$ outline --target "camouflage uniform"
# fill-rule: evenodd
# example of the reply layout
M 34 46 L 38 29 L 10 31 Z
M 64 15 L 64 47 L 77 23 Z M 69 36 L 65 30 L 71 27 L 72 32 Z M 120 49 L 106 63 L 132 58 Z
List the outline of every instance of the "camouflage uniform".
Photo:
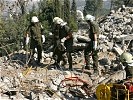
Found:
M 91 40 L 88 44 L 86 48 L 85 49 L 84 53 L 86 65 L 86 67 L 85 65 L 86 69 L 90 69 L 90 56 L 92 56 L 93 62 L 93 68 L 94 70 L 98 70 L 98 50 L 94 50 L 93 47 L 93 41 L 95 41 L 94 38 L 94 34 L 97 34 L 97 37 L 99 37 L 99 28 L 95 22 L 91 22 L 89 26 L 90 27 L 89 30 L 88 34 L 89 32 L 89 37 Z
M 70 28 L 69 27 L 65 25 L 66 26 L 64 26 L 57 28 L 55 26 L 54 33 L 54 55 L 53 53 L 54 57 L 56 54 L 57 58 L 57 63 L 59 63 L 62 59 L 65 63 L 65 60 L 63 56 L 64 53 L 66 52 L 67 54 L 69 66 L 69 69 L 72 69 L 72 58 L 71 53 L 73 49 L 72 47 L 73 45 L 73 41 L 72 32 Z M 68 36 L 68 35 L 72 38 L 67 39 L 64 43 L 65 48 L 61 45 L 61 39 Z M 66 50 L 64 49 L 66 48 Z
M 37 62 L 40 63 L 40 61 L 42 58 L 42 35 L 43 31 L 42 27 L 40 23 L 34 23 L 36 24 L 31 23 L 31 26 L 30 24 L 27 30 L 27 32 L 30 38 L 30 47 L 32 56 L 33 56 L 35 52 L 35 48 L 37 48 L 37 55 L 38 59 L 37 57 Z

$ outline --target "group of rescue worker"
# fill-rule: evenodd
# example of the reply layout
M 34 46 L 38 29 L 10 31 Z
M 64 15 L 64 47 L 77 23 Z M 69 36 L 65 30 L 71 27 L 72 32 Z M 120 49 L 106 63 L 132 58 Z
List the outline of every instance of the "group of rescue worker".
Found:
M 53 57 L 55 61 L 54 65 L 57 67 L 61 66 L 60 65 L 60 62 L 62 59 L 64 66 L 67 62 L 65 58 L 64 60 L 64 53 L 66 53 L 69 65 L 69 70 L 73 70 L 72 61 L 72 55 L 71 55 L 73 51 L 73 34 L 72 29 L 68 26 L 67 22 L 63 21 L 61 18 L 57 17 L 56 16 L 53 20 L 53 27 L 52 31 L 53 35 L 53 46 L 54 44 L 53 51 Z M 94 73 L 98 73 L 98 52 L 97 48 L 98 42 L 99 28 L 97 24 L 95 22 L 95 17 L 91 15 L 87 15 L 86 14 L 85 19 L 89 26 L 88 29 L 89 29 L 88 34 L 88 35 L 91 40 L 88 44 L 84 51 L 85 59 L 86 64 L 85 69 L 90 69 L 90 56 L 92 56 L 93 62 Z M 37 64 L 39 65 L 42 58 L 42 43 L 45 42 L 45 34 L 42 26 L 37 16 L 33 16 L 31 19 L 31 23 L 28 28 L 26 32 L 26 45 L 30 44 L 30 51 L 32 56 L 33 56 L 35 52 L 35 47 L 37 50 Z
M 53 51 L 53 57 L 55 61 L 54 65 L 57 67 L 60 67 L 60 61 L 62 60 L 64 64 L 64 66 L 67 62 L 64 56 L 65 52 L 66 53 L 68 60 L 69 66 L 69 70 L 73 71 L 72 60 L 72 55 L 71 55 L 73 51 L 73 34 L 72 29 L 68 26 L 67 22 L 63 21 L 61 18 L 57 17 L 56 16 L 53 20 L 53 27 L 52 31 L 53 37 L 53 46 L 54 44 Z M 94 75 L 95 73 L 97 74 L 99 73 L 98 66 L 98 52 L 99 34 L 99 27 L 95 20 L 95 17 L 89 14 L 85 16 L 85 20 L 88 24 L 88 29 L 87 33 L 90 40 L 87 44 L 86 48 L 84 50 L 85 68 L 86 70 L 90 70 L 91 69 L 90 62 L 90 56 L 92 57 L 93 61 L 93 65 Z M 33 16 L 31 19 L 31 23 L 26 31 L 25 37 L 26 45 L 29 45 L 30 47 L 30 52 L 32 56 L 32 58 L 35 52 L 35 47 L 37 50 L 37 64 L 40 65 L 42 57 L 42 53 L 43 47 L 42 43 L 46 42 L 45 41 L 45 34 L 43 29 L 44 29 L 39 20 L 37 16 Z M 129 60 L 128 54 L 122 54 L 121 57 L 122 60 L 121 61 L 125 63 L 128 58 Z M 131 54 L 130 57 L 131 55 L 130 60 L 131 60 L 130 63 L 132 62 L 133 63 L 133 58 Z M 129 66 L 133 66 L 133 64 L 127 64 Z M 128 67 L 124 68 L 126 69 L 127 68 L 128 70 Z

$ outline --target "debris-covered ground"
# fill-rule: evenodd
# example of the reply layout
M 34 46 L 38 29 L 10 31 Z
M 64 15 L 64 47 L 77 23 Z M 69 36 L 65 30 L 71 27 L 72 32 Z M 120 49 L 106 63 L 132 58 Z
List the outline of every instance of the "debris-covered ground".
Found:
M 37 66 L 35 61 L 29 63 L 31 64 L 27 66 L 27 61 L 30 57 L 29 55 L 27 58 L 27 51 L 21 50 L 12 54 L 0 58 L 0 65 L 1 73 L 0 86 L 1 100 L 58 100 L 95 100 L 96 98 L 95 91 L 98 84 L 112 82 L 125 79 L 125 72 L 120 62 L 119 57 L 124 51 L 128 51 L 133 53 L 133 8 L 126 7 L 125 11 L 116 11 L 106 16 L 99 21 L 99 25 L 101 30 L 100 40 L 99 53 L 99 76 L 93 76 L 93 70 L 84 70 L 84 53 L 83 49 L 86 44 L 78 41 L 82 39 L 86 40 L 87 35 L 86 33 L 87 29 L 83 28 L 86 24 L 84 22 L 80 23 L 80 30 L 76 33 L 74 33 L 74 46 L 75 50 L 72 54 L 73 60 L 73 66 L 74 70 L 69 72 L 68 68 L 68 64 L 62 66 L 61 65 L 59 69 L 52 65 L 55 62 L 52 58 L 52 53 L 50 50 L 50 48 L 43 52 L 43 58 L 41 66 Z M 36 59 L 36 54 L 35 57 Z

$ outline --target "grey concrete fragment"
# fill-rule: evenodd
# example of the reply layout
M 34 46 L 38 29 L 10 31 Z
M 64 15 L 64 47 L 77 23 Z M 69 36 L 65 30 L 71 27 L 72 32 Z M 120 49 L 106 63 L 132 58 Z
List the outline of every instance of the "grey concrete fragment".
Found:
M 117 45 L 116 44 L 113 48 L 115 52 L 116 51 L 118 55 L 121 55 L 124 51 Z

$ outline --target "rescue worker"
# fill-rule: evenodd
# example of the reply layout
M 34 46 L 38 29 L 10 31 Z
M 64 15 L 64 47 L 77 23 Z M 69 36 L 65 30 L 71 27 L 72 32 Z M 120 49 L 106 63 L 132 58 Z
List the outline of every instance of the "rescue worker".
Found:
M 72 58 L 71 54 L 73 47 L 72 49 L 73 43 L 73 41 L 72 32 L 69 26 L 68 27 L 66 22 L 64 22 L 61 18 L 57 18 L 57 17 L 53 19 L 53 21 L 55 24 L 54 30 L 53 31 L 54 37 L 53 41 L 54 39 L 54 46 L 53 57 L 56 57 L 56 65 L 59 66 L 61 60 L 63 60 L 64 63 L 66 63 L 65 59 L 64 59 L 63 55 L 66 51 L 66 53 L 68 60 L 69 66 L 69 70 L 72 70 Z
M 45 41 L 45 37 L 43 33 L 43 28 L 40 22 L 39 21 L 38 17 L 37 16 L 33 16 L 31 19 L 31 23 L 28 27 L 27 31 L 26 32 L 26 44 L 27 46 L 30 41 L 30 52 L 33 58 L 35 51 L 35 47 L 37 50 L 37 64 L 39 65 L 42 63 L 40 62 L 42 58 L 42 43 L 46 42 Z
M 126 10 L 126 9 L 125 5 L 121 5 L 123 6 L 118 10 L 121 12 L 125 12 Z
M 91 15 L 87 15 L 86 14 L 85 19 L 89 26 L 88 29 L 89 27 L 88 33 L 90 40 L 90 41 L 87 45 L 87 46 L 84 51 L 85 63 L 86 63 L 85 68 L 86 69 L 90 70 L 90 56 L 92 56 L 93 61 L 93 65 L 94 73 L 98 74 L 98 47 L 97 49 L 98 45 L 98 41 L 99 33 L 99 28 L 97 24 L 96 23 L 95 21 L 94 23 L 95 17 Z
M 131 54 L 128 52 L 123 52 L 120 57 L 120 59 L 122 63 L 125 68 L 126 74 L 126 78 L 133 77 L 133 58 L 132 54 Z

